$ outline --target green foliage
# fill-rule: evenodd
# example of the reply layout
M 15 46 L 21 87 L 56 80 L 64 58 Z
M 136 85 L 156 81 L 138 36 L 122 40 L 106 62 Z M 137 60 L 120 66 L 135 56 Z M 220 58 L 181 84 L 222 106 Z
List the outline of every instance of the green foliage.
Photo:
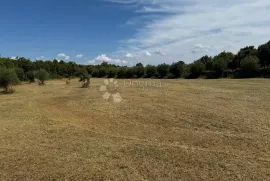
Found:
M 0 87 L 3 87 L 4 88 L 4 92 L 6 93 L 10 93 L 14 92 L 14 88 L 13 90 L 12 85 L 15 85 L 19 83 L 19 80 L 16 73 L 15 73 L 14 69 L 10 69 L 2 67 L 0 67 Z
M 184 72 L 184 68 L 185 64 L 183 61 L 179 61 L 179 62 L 174 63 L 170 66 L 169 67 L 169 71 L 170 75 L 174 78 L 178 78 L 183 76 Z
M 118 69 L 117 74 L 117 78 L 125 78 L 126 72 L 126 67 L 121 67 L 119 68 Z
M 79 65 L 72 61 L 68 62 L 55 60 L 51 61 L 41 61 L 43 60 L 32 61 L 23 57 L 17 57 L 15 59 L 0 57 L 0 67 L 15 69 L 15 71 L 18 77 L 21 81 L 28 79 L 33 82 L 33 76 L 31 72 L 42 69 L 49 73 L 51 79 L 56 79 L 64 77 L 68 78 L 71 77 L 80 77 L 83 75 L 90 74 L 94 77 L 103 77 L 134 78 L 139 78 L 144 77 L 149 78 L 153 77 L 166 78 L 177 78 L 181 77 L 192 78 L 204 77 L 209 78 L 231 77 L 233 73 L 235 77 L 254 77 L 259 76 L 257 71 L 247 71 L 246 57 L 255 57 L 259 59 L 258 64 L 256 63 L 256 68 L 259 64 L 261 77 L 268 77 L 268 68 L 270 65 L 270 41 L 261 45 L 257 48 L 253 46 L 247 46 L 239 50 L 237 54 L 232 54 L 234 53 L 224 51 L 213 57 L 207 56 L 208 55 L 202 57 L 190 64 L 186 64 L 181 61 L 169 65 L 165 64 L 161 64 L 157 66 L 151 65 L 144 67 L 142 63 L 137 63 L 136 66 L 130 67 L 124 67 L 104 62 L 99 65 Z
M 131 67 L 127 67 L 126 69 L 125 78 L 134 78 L 134 69 Z
M 241 76 L 244 77 L 254 77 L 258 76 L 259 70 L 260 69 L 259 60 L 256 56 L 248 56 L 246 57 L 242 60 L 240 64 L 240 68 Z
M 41 69 L 41 70 L 35 72 L 35 76 L 40 82 L 41 80 L 41 85 L 44 85 L 46 79 L 47 81 L 49 77 L 49 73 L 45 70 Z
M 35 81 L 35 75 L 34 71 L 30 71 L 26 73 L 26 76 L 27 78 L 30 82 L 31 83 Z
M 108 76 L 107 75 L 107 68 L 103 67 L 101 67 L 98 71 L 98 77 L 100 78 Z
M 152 65 L 147 65 L 145 68 L 145 78 L 152 78 L 156 76 L 156 67 Z
M 263 66 L 270 66 L 270 41 L 264 44 L 259 46 L 258 49 L 258 57 L 260 61 L 260 64 Z
M 139 78 L 143 77 L 145 72 L 144 71 L 144 67 L 142 63 L 140 63 L 136 64 L 136 66 L 134 68 L 134 77 Z
M 25 74 L 24 69 L 20 68 L 16 68 L 15 71 L 17 75 L 17 77 L 18 77 L 20 81 L 24 81 L 26 79 L 26 75 Z
M 221 57 L 216 57 L 218 58 L 214 58 L 212 66 L 212 70 L 215 71 L 216 77 L 218 78 L 222 76 L 224 71 L 227 70 L 228 66 L 227 60 L 225 58 Z
M 162 64 L 158 65 L 156 69 L 157 69 L 157 73 L 159 78 L 163 78 L 167 76 L 168 76 L 169 70 L 170 65 L 169 67 L 169 65 L 164 63 L 165 64 Z
M 109 79 L 110 78 L 114 78 L 117 74 L 117 69 L 115 67 L 111 67 L 111 69 L 110 67 L 107 74 L 109 75 L 107 75 Z
M 196 78 L 200 77 L 205 69 L 205 64 L 204 66 L 203 62 L 199 61 L 198 61 L 194 62 L 194 63 L 190 65 L 189 69 L 189 73 L 188 78 Z

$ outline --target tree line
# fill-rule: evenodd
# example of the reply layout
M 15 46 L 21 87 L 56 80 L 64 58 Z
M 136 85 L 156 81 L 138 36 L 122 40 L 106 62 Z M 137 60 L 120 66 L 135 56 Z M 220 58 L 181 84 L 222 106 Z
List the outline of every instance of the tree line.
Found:
M 8 73 L 6 72 L 14 72 L 10 74 L 17 77 L 18 81 L 27 81 L 25 80 L 33 81 L 38 76 L 53 79 L 78 77 L 85 76 L 90 74 L 92 77 L 125 78 L 187 78 L 192 79 L 201 77 L 202 78 L 220 78 L 224 77 L 235 78 L 270 77 L 270 40 L 266 43 L 261 45 L 257 48 L 253 46 L 248 46 L 240 49 L 237 54 L 232 54 L 234 53 L 224 51 L 215 56 L 204 56 L 190 64 L 186 64 L 182 61 L 178 61 L 170 64 L 148 65 L 144 66 L 141 62 L 132 67 L 114 65 L 104 62 L 99 65 L 81 65 L 74 62 L 56 61 L 58 60 L 48 61 L 44 61 L 40 60 L 32 61 L 23 57 L 18 57 L 15 59 L 0 57 L 0 86 L 3 86 L 4 78 Z

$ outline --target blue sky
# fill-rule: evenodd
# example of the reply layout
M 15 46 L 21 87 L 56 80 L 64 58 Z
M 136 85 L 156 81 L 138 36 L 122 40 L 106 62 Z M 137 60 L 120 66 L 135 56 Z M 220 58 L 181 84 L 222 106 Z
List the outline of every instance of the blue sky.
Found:
M 182 60 L 188 63 L 206 54 L 214 55 L 223 50 L 236 52 L 242 47 L 249 45 L 258 45 L 270 40 L 270 0 L 229 0 L 225 1 L 217 0 L 123 0 L 18 0 L 1 1 L 0 22 L 0 55 L 10 57 L 23 56 L 32 60 L 38 59 L 51 60 L 55 58 L 85 64 L 97 64 L 103 61 L 107 61 L 111 63 L 133 65 L 138 62 L 148 64 L 171 63 L 175 61 Z

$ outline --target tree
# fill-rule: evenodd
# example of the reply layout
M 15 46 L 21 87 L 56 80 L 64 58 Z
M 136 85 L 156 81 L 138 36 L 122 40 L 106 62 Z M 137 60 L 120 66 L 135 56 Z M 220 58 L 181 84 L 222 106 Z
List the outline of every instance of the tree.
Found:
M 161 64 L 157 66 L 157 73 L 159 77 L 159 78 L 163 78 L 167 76 L 169 71 L 169 67 L 171 67 L 169 65 L 164 63 L 165 64 Z
M 36 78 L 40 81 L 40 85 L 44 85 L 45 80 L 48 80 L 49 76 L 48 72 L 42 69 L 38 71 L 35 73 Z
M 108 76 L 107 75 L 107 68 L 106 67 L 102 67 L 100 69 L 99 67 L 98 73 L 98 77 L 100 78 Z
M 20 81 L 24 81 L 26 77 L 24 71 L 24 69 L 20 68 L 16 68 L 15 71 L 17 75 L 17 77 L 18 77 Z
M 259 63 L 259 59 L 255 56 L 248 56 L 246 57 L 241 61 L 240 66 L 240 70 L 242 77 L 248 77 L 248 78 L 257 76 L 259 72 L 260 67 Z
M 206 55 L 202 57 L 197 61 L 201 61 L 205 66 L 205 69 L 208 70 L 212 70 L 212 67 L 213 61 L 212 57 L 210 57 Z
M 171 63 L 173 64 L 169 67 L 169 72 L 171 77 L 172 75 L 172 78 L 177 78 L 182 77 L 182 76 L 184 72 L 184 68 L 185 64 L 183 61 L 179 61 L 175 63 Z
M 89 88 L 90 84 L 90 81 L 91 75 L 83 75 L 81 76 L 79 81 L 82 82 L 83 82 L 83 84 L 81 88 Z
M 34 71 L 30 71 L 26 73 L 26 76 L 27 78 L 30 82 L 31 83 L 35 81 L 35 75 Z
M 151 78 L 156 76 L 156 67 L 152 65 L 147 65 L 145 68 L 145 77 L 147 78 Z
M 270 41 L 264 44 L 259 46 L 258 49 L 258 57 L 260 61 L 260 64 L 263 66 L 270 66 Z
M 215 71 L 216 77 L 216 78 L 221 77 L 222 77 L 224 71 L 227 70 L 228 66 L 227 61 L 224 57 L 216 57 L 218 58 L 214 58 L 212 66 L 212 70 Z
M 3 87 L 4 89 L 4 93 L 13 93 L 14 91 L 12 87 L 12 85 L 17 85 L 15 84 L 19 83 L 19 80 L 14 70 L 13 69 L 9 69 L 2 67 L 0 67 L 0 87 Z
M 117 77 L 120 78 L 125 78 L 126 74 L 126 67 L 119 67 L 117 73 Z
M 190 65 L 189 72 L 189 76 L 187 77 L 192 78 L 197 78 L 201 76 L 203 71 L 205 70 L 205 64 L 204 66 L 203 62 L 199 61 L 198 61 L 194 62 L 194 63 Z
M 133 78 L 134 76 L 134 69 L 131 67 L 127 67 L 129 68 L 126 68 L 125 78 Z
M 110 67 L 107 74 L 108 74 L 108 78 L 113 78 L 117 75 L 117 71 L 115 67 Z
M 140 78 L 144 76 L 144 67 L 142 63 L 140 63 L 136 64 L 136 66 L 134 68 L 134 75 L 136 78 Z

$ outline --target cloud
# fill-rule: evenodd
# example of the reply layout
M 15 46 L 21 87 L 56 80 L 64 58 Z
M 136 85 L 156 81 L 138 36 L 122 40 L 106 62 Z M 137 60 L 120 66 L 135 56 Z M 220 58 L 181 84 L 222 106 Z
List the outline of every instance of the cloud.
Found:
M 46 57 L 43 56 L 39 56 L 41 57 L 37 57 L 36 60 L 42 60 Z
M 158 50 L 154 51 L 155 54 L 160 55 L 166 55 L 166 53 L 161 49 L 156 49 Z
M 192 53 L 202 52 L 207 53 L 210 48 L 210 46 L 206 46 L 201 44 L 196 44 L 192 49 Z
M 134 56 L 132 54 L 128 53 L 124 56 L 127 58 L 132 58 Z
M 116 59 L 108 57 L 106 54 L 102 54 L 100 55 L 99 55 L 95 58 L 92 60 L 90 60 L 86 63 L 89 64 L 99 64 L 103 62 L 107 62 L 113 64 L 121 64 L 127 62 L 127 61 L 115 58 Z
M 270 0 L 259 0 L 255 1 L 249 0 L 228 0 L 226 1 L 218 0 L 132 0 L 128 1 L 120 0 L 109 0 L 112 2 L 129 6 L 133 9 L 137 16 L 126 21 L 134 22 L 134 18 L 138 22 L 137 26 L 133 26 L 136 32 L 127 39 L 122 40 L 123 44 L 122 47 L 127 47 L 122 50 L 135 56 L 139 51 L 146 49 L 153 54 L 158 54 L 163 56 L 157 56 L 154 60 L 142 53 L 132 59 L 139 61 L 143 59 L 149 63 L 155 64 L 164 62 L 169 63 L 180 59 L 188 63 L 197 59 L 206 54 L 217 54 L 224 50 L 236 53 L 240 48 L 250 45 L 257 46 L 268 41 L 267 37 L 270 37 L 270 31 L 264 31 L 270 28 L 270 20 L 269 18 Z M 136 47 L 141 50 L 132 49 L 128 47 Z M 203 46 L 196 46 L 197 44 Z
M 146 50 L 145 55 L 149 57 L 153 55 L 148 51 L 147 52 Z
M 70 60 L 70 56 L 67 55 L 63 53 L 60 53 L 56 56 L 59 58 L 64 58 L 66 60 Z
M 10 59 L 15 60 L 17 60 L 17 57 L 13 56 L 11 57 L 10 58 Z
M 82 58 L 84 56 L 82 54 L 78 54 L 77 56 L 76 54 L 76 58 Z

